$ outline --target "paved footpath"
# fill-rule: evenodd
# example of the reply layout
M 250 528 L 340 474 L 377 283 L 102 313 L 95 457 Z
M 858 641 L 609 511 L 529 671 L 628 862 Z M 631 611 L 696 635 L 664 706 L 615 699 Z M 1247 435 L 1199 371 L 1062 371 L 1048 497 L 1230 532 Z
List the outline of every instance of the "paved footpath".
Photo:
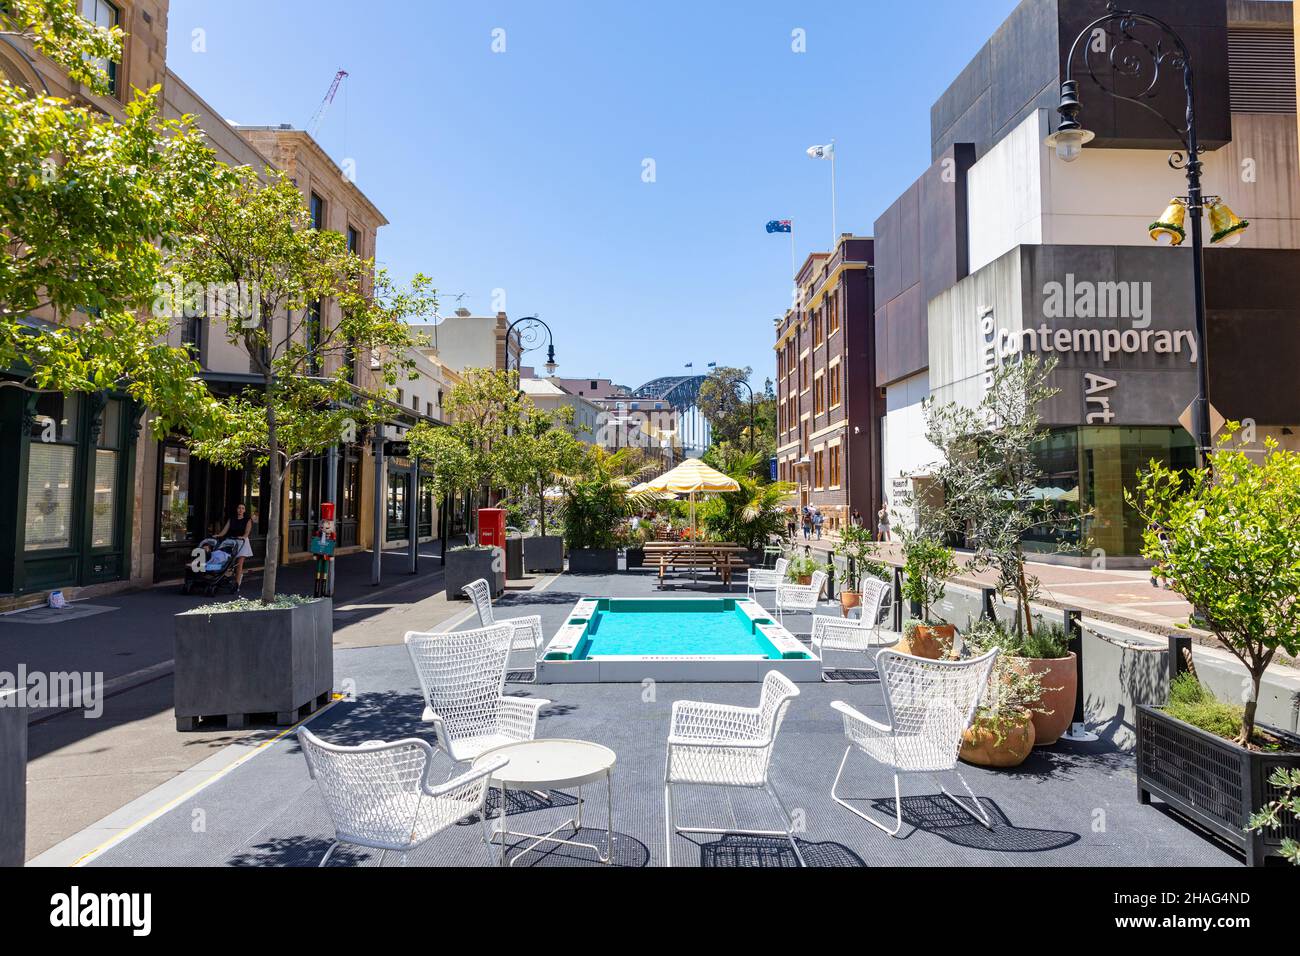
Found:
M 22 615 L 50 618 L 51 614 L 33 610 L 0 617 L 0 671 L 70 671 L 103 673 L 105 686 L 102 715 L 91 717 L 80 711 L 36 712 L 29 727 L 28 859 L 118 811 L 146 793 L 170 784 L 182 791 L 188 778 L 204 774 L 196 767 L 208 759 L 219 759 L 230 744 L 245 744 L 251 751 L 275 733 L 263 730 L 177 734 L 172 709 L 172 614 L 207 602 L 203 596 L 182 596 L 174 585 L 92 600 L 90 609 L 74 603 L 70 614 L 47 623 L 27 623 Z M 467 602 L 447 600 L 435 544 L 423 547 L 420 574 L 409 575 L 405 552 L 384 554 L 384 582 L 378 587 L 370 586 L 370 553 L 342 557 L 337 572 L 334 645 L 338 649 L 400 644 L 407 630 L 430 630 L 470 612 Z M 294 593 L 312 592 L 311 564 L 281 569 L 281 590 Z M 257 595 L 258 576 L 247 576 L 243 593 Z M 533 587 L 537 578 L 510 582 L 512 590 Z
M 1149 572 L 1142 570 L 1120 570 L 1098 569 L 1030 561 L 1030 572 L 1039 579 L 1041 587 L 1039 603 L 1060 607 L 1078 608 L 1100 618 L 1163 634 L 1175 632 L 1187 633 L 1179 627 L 1188 623 L 1193 608 L 1180 594 L 1165 588 L 1152 586 Z M 977 587 L 994 585 L 997 575 L 988 571 L 979 573 L 963 570 L 953 581 Z M 900 546 L 897 542 L 879 544 L 881 560 L 896 566 L 904 564 Z M 826 535 L 822 540 L 796 541 L 800 547 L 807 545 L 817 553 L 827 554 L 839 543 L 834 535 Z M 970 556 L 959 553 L 957 559 L 960 566 Z

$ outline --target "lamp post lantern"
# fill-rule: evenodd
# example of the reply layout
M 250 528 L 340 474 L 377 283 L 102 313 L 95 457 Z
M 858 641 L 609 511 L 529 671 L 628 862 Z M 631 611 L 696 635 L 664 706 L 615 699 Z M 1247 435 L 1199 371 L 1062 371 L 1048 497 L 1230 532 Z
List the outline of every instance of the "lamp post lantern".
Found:
M 1202 217 L 1208 209 L 1215 232 L 1211 241 L 1217 245 L 1235 245 L 1249 223 L 1239 220 L 1219 197 L 1203 195 L 1201 148 L 1198 136 L 1192 62 L 1184 41 L 1168 23 L 1150 15 L 1121 9 L 1111 0 L 1106 14 L 1084 27 L 1072 44 L 1066 62 L 1058 110 L 1061 120 L 1046 142 L 1063 162 L 1073 163 L 1096 135 L 1080 122 L 1083 106 L 1073 68 L 1082 49 L 1084 69 L 1098 90 L 1115 99 L 1133 104 L 1160 118 L 1183 147 L 1169 156 L 1169 167 L 1186 172 L 1188 191 L 1186 197 L 1176 197 L 1164 215 L 1150 227 L 1154 240 L 1176 247 L 1185 240 L 1184 219 L 1191 218 L 1195 324 L 1198 352 L 1198 393 L 1194 404 L 1195 436 L 1199 462 L 1205 467 L 1211 447 L 1206 310 L 1204 271 L 1204 237 Z M 1164 74 L 1180 75 L 1187 100 L 1183 126 L 1177 126 L 1147 102 L 1157 97 Z M 1108 78 L 1098 77 L 1093 59 L 1101 54 L 1110 66 Z
M 554 376 L 558 366 L 555 360 L 555 352 L 551 328 L 537 316 L 527 316 L 516 320 L 508 327 L 506 335 L 506 371 L 510 372 L 510 362 L 512 353 L 511 344 L 512 337 L 518 342 L 519 347 L 515 359 L 515 372 L 521 374 L 523 355 L 541 348 L 543 341 L 547 344 L 547 361 L 544 368 L 548 376 Z

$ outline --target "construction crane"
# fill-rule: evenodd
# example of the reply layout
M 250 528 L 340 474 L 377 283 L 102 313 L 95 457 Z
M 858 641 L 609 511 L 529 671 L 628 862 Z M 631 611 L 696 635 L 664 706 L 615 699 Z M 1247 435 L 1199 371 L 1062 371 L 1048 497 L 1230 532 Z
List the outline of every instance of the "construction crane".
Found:
M 349 76 L 347 70 L 339 69 L 335 75 L 327 93 L 307 126 L 307 132 L 314 137 L 317 132 L 324 117 L 335 98 L 343 80 Z

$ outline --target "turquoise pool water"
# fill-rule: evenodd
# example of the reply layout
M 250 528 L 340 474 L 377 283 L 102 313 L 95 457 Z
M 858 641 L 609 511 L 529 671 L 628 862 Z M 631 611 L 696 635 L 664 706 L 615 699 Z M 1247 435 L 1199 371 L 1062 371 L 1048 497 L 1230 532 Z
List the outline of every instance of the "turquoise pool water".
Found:
M 757 657 L 778 661 L 783 657 L 763 635 L 755 630 L 749 619 L 738 607 L 735 599 L 659 601 L 610 599 L 600 601 L 598 610 L 587 624 L 586 635 L 574 658 L 703 656 L 724 657 Z

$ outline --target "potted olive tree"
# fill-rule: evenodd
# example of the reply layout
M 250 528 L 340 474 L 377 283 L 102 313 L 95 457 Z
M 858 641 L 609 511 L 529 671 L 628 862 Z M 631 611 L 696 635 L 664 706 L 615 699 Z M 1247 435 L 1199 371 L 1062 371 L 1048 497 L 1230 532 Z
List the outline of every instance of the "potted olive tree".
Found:
M 939 659 L 950 655 L 955 641 L 956 627 L 948 623 L 936 623 L 932 615 L 932 608 L 945 597 L 947 581 L 958 573 L 954 552 L 924 530 L 905 529 L 899 531 L 905 560 L 903 596 L 921 616 L 906 623 L 904 637 L 910 654 L 920 657 Z
M 1214 708 L 1180 708 L 1182 719 L 1166 708 L 1139 706 L 1137 723 L 1138 795 L 1144 803 L 1154 794 L 1185 815 L 1240 847 L 1252 865 L 1282 853 L 1284 831 L 1246 830 L 1252 817 L 1274 799 L 1267 782 L 1277 771 L 1300 769 L 1300 739 L 1257 722 L 1261 681 L 1278 654 L 1300 655 L 1300 561 L 1300 454 L 1283 450 L 1270 437 L 1261 458 L 1249 455 L 1245 443 L 1236 441 L 1237 426 L 1232 424 L 1204 468 L 1188 474 L 1153 461 L 1128 499 L 1147 525 L 1142 553 L 1156 564 L 1159 572 L 1197 609 L 1200 619 L 1245 668 L 1249 686 L 1237 718 L 1230 721 L 1200 719 L 1198 715 Z
M 1046 712 L 1042 672 L 1029 667 L 1024 659 L 1011 656 L 1004 652 L 998 655 L 987 688 L 982 696 L 971 725 L 964 733 L 959 756 L 965 762 L 984 767 L 1007 768 L 1019 766 L 1027 759 L 1036 743 L 1036 719 Z M 1016 638 L 996 621 L 981 621 L 968 628 L 963 638 L 969 653 L 978 656 L 996 647 L 1006 649 Z
M 847 566 L 847 574 L 840 593 L 842 611 L 846 616 L 851 609 L 861 604 L 862 580 L 881 566 L 876 559 L 876 543 L 869 528 L 850 523 L 839 530 L 839 543 L 835 550 L 836 555 L 845 559 Z

